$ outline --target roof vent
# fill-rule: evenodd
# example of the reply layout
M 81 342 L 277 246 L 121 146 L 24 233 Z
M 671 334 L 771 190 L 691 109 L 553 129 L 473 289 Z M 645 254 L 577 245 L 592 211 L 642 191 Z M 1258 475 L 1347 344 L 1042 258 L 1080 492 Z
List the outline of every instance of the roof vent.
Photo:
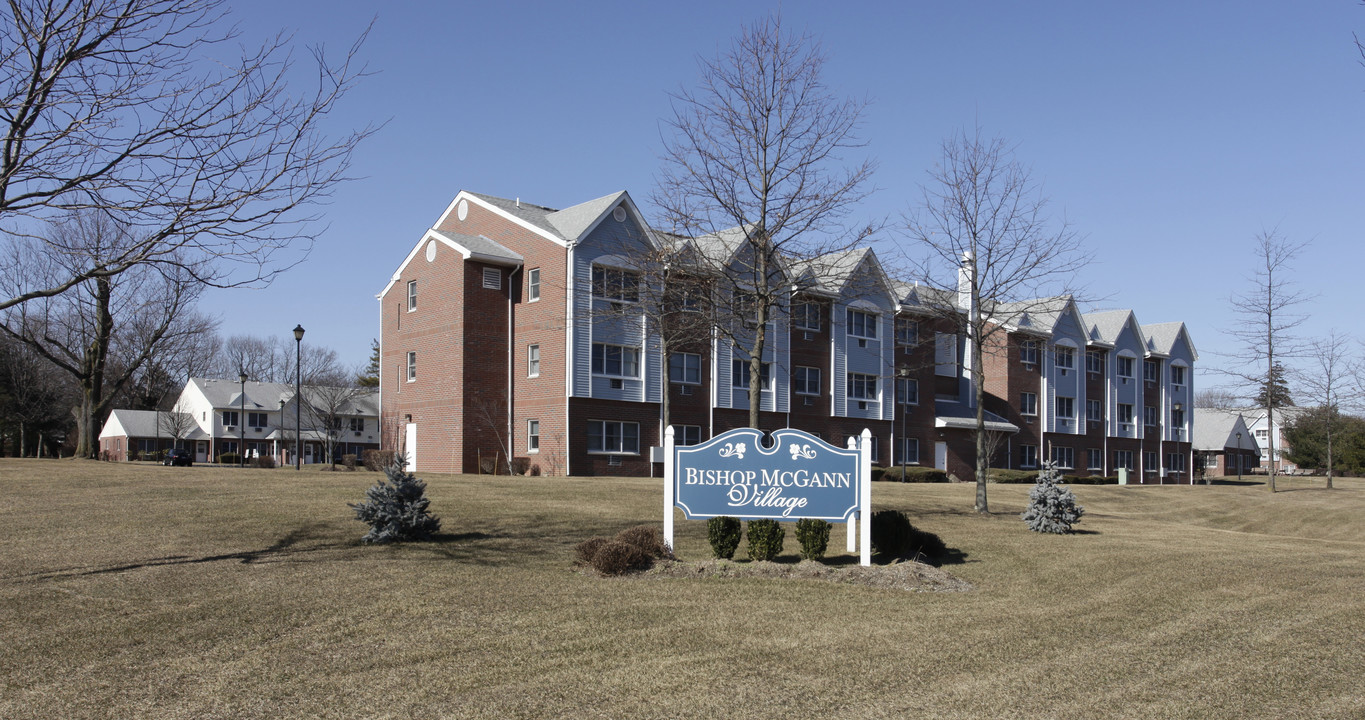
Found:
M 613 218 L 618 222 L 624 222 L 626 218 L 626 212 L 623 206 L 617 206 L 613 211 Z

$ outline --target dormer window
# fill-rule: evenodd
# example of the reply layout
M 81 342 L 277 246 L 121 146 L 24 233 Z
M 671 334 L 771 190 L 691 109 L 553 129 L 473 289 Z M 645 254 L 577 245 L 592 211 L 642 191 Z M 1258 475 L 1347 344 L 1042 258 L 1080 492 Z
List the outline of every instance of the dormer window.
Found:
M 1185 385 L 1186 370 L 1185 366 L 1173 365 L 1170 368 L 1171 381 L 1172 385 L 1181 386 Z
M 1133 378 L 1134 358 L 1120 355 L 1117 359 L 1117 376 L 1124 378 Z

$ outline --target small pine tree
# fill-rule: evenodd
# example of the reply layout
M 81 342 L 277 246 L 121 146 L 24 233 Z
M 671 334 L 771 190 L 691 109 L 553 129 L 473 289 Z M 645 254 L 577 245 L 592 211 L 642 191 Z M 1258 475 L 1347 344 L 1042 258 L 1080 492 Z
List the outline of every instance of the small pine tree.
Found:
M 377 544 L 428 539 L 440 529 L 440 520 L 428 512 L 429 500 L 425 496 L 426 484 L 411 473 L 405 471 L 405 457 L 401 453 L 395 455 L 392 463 L 384 468 L 388 483 L 381 479 L 367 491 L 367 501 L 348 505 L 355 511 L 357 519 L 370 525 L 370 531 L 362 538 L 362 542 Z
M 1084 508 L 1076 504 L 1075 498 L 1071 490 L 1059 484 L 1059 475 L 1053 462 L 1045 462 L 1037 480 L 1030 493 L 1030 504 L 1021 516 L 1031 529 L 1037 532 L 1061 534 L 1069 534 L 1072 530 L 1072 525 L 1080 520 L 1084 513 Z

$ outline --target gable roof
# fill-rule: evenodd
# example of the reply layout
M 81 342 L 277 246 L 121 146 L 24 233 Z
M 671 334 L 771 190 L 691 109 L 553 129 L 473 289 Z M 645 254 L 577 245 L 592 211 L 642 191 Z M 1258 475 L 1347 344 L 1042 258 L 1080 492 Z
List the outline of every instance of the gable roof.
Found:
M 1116 345 L 1125 328 L 1131 324 L 1140 347 L 1146 348 L 1146 339 L 1139 324 L 1132 310 L 1123 309 L 1086 313 L 1081 315 L 1088 341 L 1094 344 L 1112 347 Z
M 1221 451 L 1227 447 L 1238 447 L 1237 432 L 1241 433 L 1241 448 L 1259 454 L 1260 449 L 1248 427 L 1242 414 L 1234 410 L 1224 410 L 1205 408 L 1194 408 L 1193 421 L 1192 449 L 1203 451 Z
M 834 296 L 840 295 L 854 286 L 860 275 L 871 275 L 872 285 L 854 289 L 860 291 L 874 288 L 893 303 L 898 303 L 900 299 L 893 284 L 886 275 L 874 251 L 869 248 L 855 248 L 816 258 L 801 261 L 791 264 L 792 281 L 804 290 Z M 858 271 L 866 265 L 871 269 L 865 274 Z
M 160 436 L 170 439 L 169 423 L 160 423 L 160 416 L 177 414 L 184 417 L 184 421 L 176 424 L 182 428 L 188 428 L 188 432 L 183 439 L 201 439 L 209 437 L 190 417 L 188 413 L 181 413 L 120 409 L 114 409 L 106 421 L 100 433 L 99 438 L 126 436 L 124 437 L 154 438 Z
M 1169 356 L 1182 335 L 1186 344 L 1189 348 L 1192 359 L 1197 360 L 1198 354 L 1183 322 L 1169 322 L 1140 326 L 1147 341 L 1147 349 L 1149 353 L 1165 356 Z

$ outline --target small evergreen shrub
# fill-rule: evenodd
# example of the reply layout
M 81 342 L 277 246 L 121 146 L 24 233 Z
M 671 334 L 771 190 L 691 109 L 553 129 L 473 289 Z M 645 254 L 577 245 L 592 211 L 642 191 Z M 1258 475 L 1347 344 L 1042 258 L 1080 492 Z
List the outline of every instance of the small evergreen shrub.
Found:
M 672 551 L 664 541 L 661 530 L 657 527 L 650 525 L 638 525 L 622 531 L 615 537 L 615 541 L 624 542 L 636 546 L 652 558 L 663 558 L 672 556 Z
M 827 549 L 832 524 L 824 520 L 811 518 L 799 519 L 796 525 L 796 537 L 801 546 L 800 554 L 803 559 L 818 560 L 823 558 Z
M 875 466 L 874 466 L 870 468 L 870 479 L 874 482 L 884 480 L 883 476 L 887 469 Z
M 709 519 L 707 524 L 708 540 L 716 558 L 727 559 L 732 559 L 741 541 L 742 529 L 742 524 L 737 518 L 724 516 Z
M 1067 475 L 1062 478 L 1063 484 L 1084 485 L 1102 485 L 1107 484 L 1112 485 L 1116 485 L 1118 481 L 1117 476 L 1101 476 L 1095 475 L 1083 476 Z
M 601 547 L 612 539 L 601 536 L 596 536 L 584 541 L 575 546 L 576 563 L 580 565 L 591 565 L 594 557 Z
M 758 519 L 748 521 L 748 557 L 754 561 L 770 561 L 776 558 L 782 549 L 785 533 L 780 522 L 772 519 Z
M 1029 505 L 1021 516 L 1031 530 L 1044 533 L 1067 534 L 1072 531 L 1071 526 L 1080 520 L 1084 513 L 1083 507 L 1076 504 L 1074 495 L 1070 489 L 1060 485 L 1057 471 L 1052 462 L 1046 462 L 1031 492 Z
M 367 491 L 367 499 L 361 503 L 348 505 L 355 511 L 357 520 L 367 523 L 371 529 L 361 540 L 366 543 L 385 543 L 428 539 L 440 529 L 440 520 L 428 512 L 430 500 L 425 497 L 426 483 L 405 470 L 406 461 L 402 454 L 396 454 L 391 464 L 385 467 L 386 479 L 381 479 Z
M 635 545 L 617 540 L 609 540 L 601 545 L 593 555 L 591 562 L 593 568 L 604 575 L 619 575 L 648 568 L 652 561 L 649 555 Z
M 946 544 L 936 534 L 918 529 L 913 526 L 904 512 L 895 510 L 881 510 L 873 513 L 871 528 L 871 545 L 874 553 L 888 559 L 915 559 L 932 563 L 942 558 L 947 552 Z
M 949 482 L 948 474 L 944 471 L 936 468 L 917 466 L 906 466 L 902 475 L 902 466 L 894 466 L 886 469 L 881 479 L 885 481 L 916 483 L 945 483 Z

